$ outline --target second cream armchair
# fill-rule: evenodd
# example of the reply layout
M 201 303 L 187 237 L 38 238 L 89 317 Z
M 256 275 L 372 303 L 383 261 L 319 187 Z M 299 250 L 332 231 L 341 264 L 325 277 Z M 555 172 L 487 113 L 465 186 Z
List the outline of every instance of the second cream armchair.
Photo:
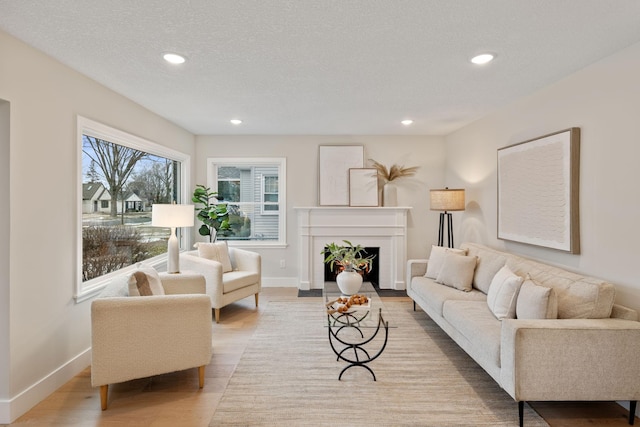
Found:
M 231 263 L 231 271 L 224 272 L 223 263 L 200 256 L 198 249 L 180 254 L 180 263 L 181 269 L 193 271 L 203 275 L 206 282 L 206 293 L 211 297 L 216 323 L 220 321 L 220 309 L 225 306 L 254 294 L 256 307 L 258 306 L 259 294 L 261 290 L 261 256 L 257 253 L 229 246 L 228 253 Z

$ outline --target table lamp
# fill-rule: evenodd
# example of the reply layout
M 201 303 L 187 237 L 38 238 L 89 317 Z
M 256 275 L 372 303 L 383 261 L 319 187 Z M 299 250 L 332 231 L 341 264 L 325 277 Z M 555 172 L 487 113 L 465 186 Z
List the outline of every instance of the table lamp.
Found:
M 161 227 L 168 227 L 172 230 L 168 240 L 167 255 L 167 273 L 179 273 L 179 246 L 176 231 L 176 227 L 190 227 L 194 226 L 194 205 L 183 205 L 182 204 L 152 204 L 152 226 Z
M 452 248 L 454 247 L 453 236 L 453 230 L 452 219 L 450 211 L 461 211 L 465 210 L 465 189 L 450 189 L 446 186 L 445 189 L 440 189 L 430 190 L 430 210 L 441 211 L 440 216 L 438 244 L 440 246 L 444 246 L 444 223 L 446 218 L 447 222 L 448 236 L 448 247 Z

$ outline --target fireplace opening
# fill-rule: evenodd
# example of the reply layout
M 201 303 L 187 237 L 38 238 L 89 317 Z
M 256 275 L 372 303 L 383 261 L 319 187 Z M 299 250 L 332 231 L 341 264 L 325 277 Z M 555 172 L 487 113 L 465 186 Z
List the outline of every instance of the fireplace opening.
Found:
M 378 267 L 379 263 L 379 247 L 365 247 L 366 256 L 375 255 L 372 261 L 371 268 L 366 271 L 362 270 L 357 272 L 363 276 L 363 282 L 371 282 L 374 287 L 379 287 L 379 271 Z M 324 263 L 324 281 L 329 282 L 336 282 L 336 277 L 342 270 L 341 266 L 334 264 L 334 268 L 332 270 L 330 263 Z M 325 248 L 325 259 L 326 257 L 326 250 Z

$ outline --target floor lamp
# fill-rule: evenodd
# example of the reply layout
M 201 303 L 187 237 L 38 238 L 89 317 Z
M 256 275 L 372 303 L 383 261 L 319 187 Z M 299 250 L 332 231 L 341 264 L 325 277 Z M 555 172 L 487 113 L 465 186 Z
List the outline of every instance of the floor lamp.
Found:
M 183 205 L 182 204 L 152 204 L 152 226 L 161 227 L 168 227 L 172 230 L 168 240 L 167 255 L 167 273 L 179 273 L 179 245 L 176 233 L 176 227 L 192 227 L 194 224 L 194 205 Z
M 438 246 L 444 246 L 444 224 L 446 218 L 447 226 L 447 238 L 448 247 L 453 248 L 454 246 L 452 217 L 450 211 L 461 211 L 465 209 L 465 189 L 449 189 L 446 186 L 445 189 L 440 189 L 430 190 L 430 210 L 441 211 L 440 216 L 438 242 Z

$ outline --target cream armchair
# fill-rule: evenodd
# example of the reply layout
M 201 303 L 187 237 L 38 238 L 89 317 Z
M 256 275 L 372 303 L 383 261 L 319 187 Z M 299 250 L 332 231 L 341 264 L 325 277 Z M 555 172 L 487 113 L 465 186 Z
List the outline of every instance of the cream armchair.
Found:
M 211 297 L 211 303 L 214 310 L 216 323 L 219 323 L 221 308 L 234 302 L 255 294 L 255 303 L 258 308 L 259 293 L 261 289 L 261 256 L 257 253 L 229 246 L 228 251 L 231 262 L 232 271 L 224 273 L 222 263 L 200 257 L 197 250 L 180 253 L 180 263 L 181 269 L 197 272 L 205 277 L 207 294 Z
M 107 409 L 108 388 L 110 384 L 198 367 L 200 388 L 204 387 L 204 368 L 210 363 L 212 352 L 211 300 L 205 293 L 205 284 L 202 276 L 196 275 L 191 276 L 159 274 L 166 295 L 134 297 L 128 295 L 127 282 L 117 278 L 91 305 L 92 354 L 91 375 L 92 386 L 100 388 L 102 410 Z

